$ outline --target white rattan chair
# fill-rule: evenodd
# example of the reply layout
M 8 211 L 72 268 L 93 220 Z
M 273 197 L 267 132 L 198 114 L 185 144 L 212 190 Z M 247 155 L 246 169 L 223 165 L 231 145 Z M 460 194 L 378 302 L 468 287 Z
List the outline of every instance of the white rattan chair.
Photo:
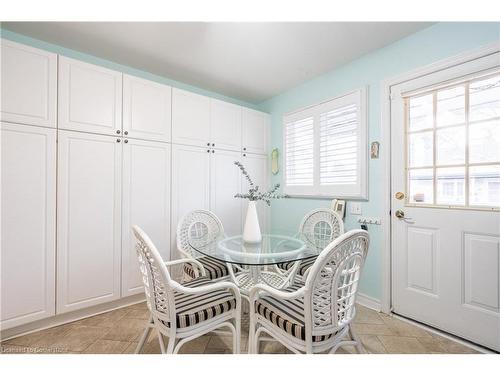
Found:
M 151 313 L 150 319 L 136 349 L 136 353 L 139 353 L 147 340 L 152 329 L 156 329 L 162 353 L 176 354 L 183 344 L 207 333 L 222 328 L 228 328 L 233 336 L 233 353 L 240 353 L 241 325 L 241 299 L 239 290 L 235 285 L 229 282 L 215 282 L 203 276 L 182 285 L 171 279 L 168 267 L 174 265 L 193 262 L 193 259 L 183 259 L 170 262 L 163 262 L 159 252 L 146 234 L 138 226 L 133 226 L 132 230 L 137 240 L 136 251 L 143 280 L 147 305 Z M 164 336 L 168 337 L 168 344 L 165 345 Z
M 194 259 L 201 264 L 206 271 L 208 277 L 212 280 L 228 276 L 229 272 L 226 263 L 196 253 L 191 247 L 189 243 L 190 238 L 199 241 L 209 241 L 220 236 L 224 236 L 224 231 L 223 226 L 219 218 L 213 213 L 207 210 L 196 210 L 188 213 L 179 221 L 177 228 L 177 246 L 180 253 L 185 257 Z M 193 266 L 191 262 L 184 265 L 184 274 L 193 279 L 199 276 L 199 272 L 197 268 Z
M 344 233 L 344 226 L 341 217 L 333 210 L 326 208 L 315 209 L 307 213 L 302 220 L 299 227 L 299 231 L 297 235 L 316 246 L 321 248 L 325 248 L 329 244 L 335 239 Z M 314 262 L 316 258 L 312 258 L 300 262 L 297 266 L 297 261 L 286 262 L 277 264 L 277 272 L 283 275 L 295 271 L 299 280 L 305 280 L 307 272 Z
M 311 267 L 305 281 L 292 286 L 284 290 L 277 290 L 262 284 L 251 289 L 250 300 L 249 353 L 258 353 L 260 334 L 266 333 L 296 353 L 316 353 L 328 351 L 333 354 L 341 345 L 355 345 L 359 352 L 363 351 L 361 343 L 352 331 L 351 324 L 355 315 L 355 303 L 359 279 L 369 246 L 369 236 L 365 230 L 354 230 L 340 236 L 324 249 Z M 349 340 L 343 340 L 349 336 Z

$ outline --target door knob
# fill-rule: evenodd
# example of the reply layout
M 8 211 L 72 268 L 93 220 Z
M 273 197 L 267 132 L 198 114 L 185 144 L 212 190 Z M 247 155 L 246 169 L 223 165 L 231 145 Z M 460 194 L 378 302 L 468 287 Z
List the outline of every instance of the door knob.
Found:
M 410 220 L 412 220 L 412 218 L 405 217 L 405 214 L 403 210 L 399 209 L 395 211 L 395 215 L 397 218 L 402 220 L 408 223 L 414 223 Z
M 395 198 L 399 200 L 400 200 L 404 199 L 405 195 L 403 192 L 398 192 L 395 194 Z

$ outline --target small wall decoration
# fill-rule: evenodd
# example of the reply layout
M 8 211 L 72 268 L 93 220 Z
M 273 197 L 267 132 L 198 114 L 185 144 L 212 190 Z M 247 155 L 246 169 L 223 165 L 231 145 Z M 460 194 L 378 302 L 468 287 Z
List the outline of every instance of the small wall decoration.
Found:
M 376 142 L 372 142 L 371 145 L 370 151 L 371 159 L 378 159 L 379 157 L 379 149 L 380 145 L 378 141 L 374 141 Z
M 273 175 L 274 175 L 278 174 L 279 170 L 279 152 L 277 148 L 274 148 L 271 153 L 271 170 Z

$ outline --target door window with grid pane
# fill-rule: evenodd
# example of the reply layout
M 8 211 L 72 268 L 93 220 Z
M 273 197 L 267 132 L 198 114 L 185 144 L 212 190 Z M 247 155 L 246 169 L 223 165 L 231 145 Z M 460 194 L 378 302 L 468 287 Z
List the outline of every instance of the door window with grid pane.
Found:
M 405 98 L 406 117 L 407 121 L 406 131 L 407 153 L 407 203 L 411 204 L 471 208 L 500 208 L 500 72 L 477 78 L 429 91 Z

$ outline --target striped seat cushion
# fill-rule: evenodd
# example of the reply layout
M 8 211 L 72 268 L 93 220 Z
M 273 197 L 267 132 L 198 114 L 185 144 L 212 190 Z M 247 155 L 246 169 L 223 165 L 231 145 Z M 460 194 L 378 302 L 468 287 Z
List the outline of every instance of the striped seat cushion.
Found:
M 231 292 L 224 290 L 220 290 L 198 295 L 192 295 L 175 292 L 176 320 L 177 328 L 183 328 L 191 326 L 210 319 L 236 308 L 236 300 Z M 207 277 L 200 277 L 193 280 L 182 285 L 188 287 L 196 287 L 205 285 L 209 285 L 214 282 Z
M 297 273 L 298 275 L 303 276 L 308 269 L 313 265 L 317 257 L 315 257 L 301 261 L 301 263 L 298 268 Z M 291 262 L 286 262 L 277 264 L 278 268 L 282 270 L 287 271 L 291 269 L 296 263 L 296 261 L 289 261 Z
M 256 313 L 258 314 L 287 333 L 301 340 L 305 340 L 304 309 L 304 303 L 302 298 L 293 300 L 282 300 L 268 295 L 256 300 L 255 307 Z M 319 342 L 329 339 L 333 335 L 328 335 L 324 336 L 313 336 L 313 342 Z M 292 292 L 297 290 L 305 284 L 301 283 L 296 283 L 295 285 L 285 289 L 285 291 Z
M 224 262 L 207 257 L 200 257 L 195 259 L 202 264 L 206 271 L 207 277 L 212 280 L 227 276 L 228 274 L 228 268 Z M 195 272 L 193 266 L 189 263 L 185 263 L 184 267 L 184 271 L 189 277 L 194 279 L 196 277 Z

